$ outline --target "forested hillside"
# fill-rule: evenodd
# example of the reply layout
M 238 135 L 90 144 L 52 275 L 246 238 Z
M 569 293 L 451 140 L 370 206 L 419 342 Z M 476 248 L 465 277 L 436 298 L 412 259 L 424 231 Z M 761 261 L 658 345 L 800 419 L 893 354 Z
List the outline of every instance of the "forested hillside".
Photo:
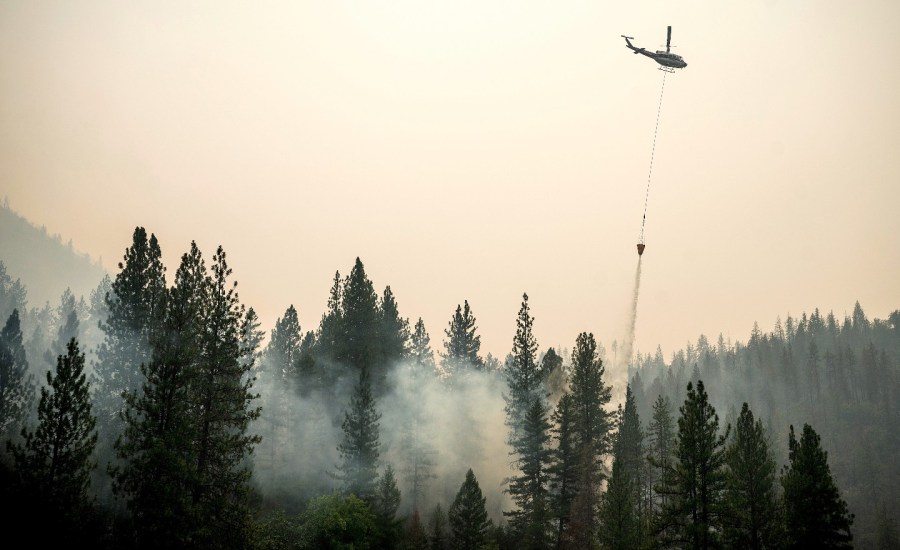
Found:
M 36 542 L 77 542 L 100 548 L 711 548 L 897 548 L 899 438 L 893 428 L 900 396 L 900 310 L 885 319 L 868 319 L 859 303 L 846 320 L 817 311 L 776 322 L 772 333 L 754 329 L 746 343 L 700 340 L 666 361 L 661 354 L 634 357 L 629 388 L 611 388 L 598 339 L 590 331 L 572 335 L 570 352 L 540 347 L 527 293 L 509 319 L 511 346 L 500 359 L 482 351 L 474 303 L 447 304 L 447 326 L 427 328 L 420 318 L 407 317 L 390 286 L 376 287 L 359 258 L 335 273 L 330 289 L 323 288 L 324 313 L 315 327 L 300 327 L 297 305 L 288 304 L 273 328 L 263 329 L 252 307 L 242 303 L 224 248 L 203 252 L 193 243 L 176 267 L 162 265 L 162 245 L 153 234 L 138 226 L 128 242 L 120 269 L 112 278 L 98 279 L 87 297 L 65 292 L 56 307 L 33 308 L 27 297 L 28 280 L 12 278 L 0 262 L 0 415 L 3 499 L 13 531 L 40 517 L 43 526 Z M 612 405 L 613 389 L 627 396 L 621 406 Z
M 703 336 L 667 361 L 659 353 L 636 358 L 632 381 L 641 418 L 649 418 L 654 400 L 662 394 L 675 404 L 684 400 L 686 382 L 703 380 L 714 404 L 734 426 L 741 404 L 745 401 L 765 424 L 779 465 L 788 461 L 788 427 L 811 423 L 822 437 L 823 447 L 828 450 L 832 471 L 856 518 L 855 527 L 859 547 L 873 547 L 880 520 L 897 517 L 900 512 L 900 439 L 895 428 L 900 414 L 900 311 L 895 311 L 886 319 L 868 319 L 858 302 L 850 315 L 842 318 L 817 310 L 776 320 L 772 331 L 763 332 L 756 325 L 745 343 L 727 343 L 720 335 L 715 344 Z
M 29 306 L 39 308 L 49 302 L 54 305 L 67 287 L 77 296 L 88 296 L 106 272 L 98 260 L 77 250 L 71 240 L 64 242 L 61 236 L 48 233 L 46 227 L 37 227 L 11 209 L 8 203 L 0 203 L 0 260 L 4 263 L 9 276 L 27 283 Z

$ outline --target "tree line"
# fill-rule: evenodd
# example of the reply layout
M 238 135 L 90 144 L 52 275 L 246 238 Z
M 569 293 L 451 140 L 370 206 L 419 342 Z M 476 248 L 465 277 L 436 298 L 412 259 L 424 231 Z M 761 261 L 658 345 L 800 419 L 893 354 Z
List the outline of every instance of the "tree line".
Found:
M 771 409 L 766 424 L 754 414 L 756 393 L 731 389 L 728 404 L 742 402 L 740 413 L 722 424 L 707 392 L 726 377 L 711 366 L 757 352 L 767 338 L 755 332 L 747 346 L 725 346 L 712 359 L 691 349 L 661 368 L 654 358 L 637 357 L 624 403 L 614 409 L 600 344 L 589 331 L 577 335 L 571 354 L 539 349 L 527 295 L 523 295 L 510 352 L 503 360 L 481 354 L 476 318 L 467 300 L 458 305 L 447 326 L 437 361 L 424 322 L 405 319 L 389 286 L 377 294 L 358 258 L 347 276 L 335 274 L 325 310 L 316 330 L 302 331 L 293 304 L 275 324 L 266 343 L 255 312 L 241 303 L 222 247 L 207 261 L 193 242 L 168 286 L 157 239 L 138 226 L 114 279 L 102 282 L 85 308 L 65 296 L 56 319 L 55 341 L 33 335 L 50 331 L 53 323 L 34 323 L 25 339 L 19 313 L 26 311 L 24 286 L 0 272 L 0 306 L 10 309 L 0 342 L 0 424 L 5 442 L 2 464 L 4 501 L 15 504 L 12 519 L 39 518 L 49 527 L 38 536 L 101 547 L 242 548 L 850 548 L 855 518 L 837 484 L 819 434 L 806 421 L 788 425 L 781 469 Z M 400 384 L 423 396 L 433 387 L 450 401 L 463 394 L 490 395 L 453 410 L 436 410 L 431 401 L 411 399 L 400 415 L 392 413 Z M 494 436 L 479 425 L 486 403 L 496 403 L 505 428 L 503 452 L 485 457 L 485 442 Z M 500 488 L 482 492 L 487 467 L 500 464 L 507 473 Z M 874 367 L 897 374 L 895 349 L 884 345 Z M 453 438 L 459 469 L 446 469 L 447 457 L 437 450 L 444 438 Z M 868 389 L 850 375 L 842 386 L 821 375 L 819 390 L 830 384 L 858 393 Z M 434 416 L 455 415 L 454 433 L 435 433 Z M 887 520 L 877 536 L 885 545 L 897 544 L 893 523 Z M 684 365 L 696 358 L 695 377 L 683 377 Z M 94 326 L 80 331 L 79 313 Z M 80 342 L 90 341 L 90 362 Z M 39 383 L 34 371 L 44 371 L 46 383 Z M 759 356 L 756 375 L 767 368 Z

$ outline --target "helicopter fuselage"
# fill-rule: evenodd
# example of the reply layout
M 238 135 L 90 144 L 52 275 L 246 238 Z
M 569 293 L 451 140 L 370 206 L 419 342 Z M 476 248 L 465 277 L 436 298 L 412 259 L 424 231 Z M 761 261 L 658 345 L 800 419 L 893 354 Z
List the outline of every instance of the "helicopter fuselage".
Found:
M 654 54 L 645 53 L 647 55 L 662 65 L 675 68 L 683 68 L 687 66 L 686 62 L 678 55 L 660 51 L 658 51 Z
M 631 37 L 622 35 L 626 42 L 626 47 L 630 49 L 636 54 L 641 54 L 654 60 L 661 65 L 672 68 L 685 68 L 687 64 L 682 57 L 676 54 L 666 51 L 657 50 L 656 52 L 651 52 L 643 48 L 634 46 L 631 42 Z

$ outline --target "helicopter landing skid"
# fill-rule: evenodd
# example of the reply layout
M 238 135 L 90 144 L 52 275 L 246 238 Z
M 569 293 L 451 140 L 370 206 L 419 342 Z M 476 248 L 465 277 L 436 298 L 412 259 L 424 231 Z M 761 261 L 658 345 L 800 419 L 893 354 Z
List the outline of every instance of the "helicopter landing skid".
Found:
M 674 74 L 675 70 L 674 68 L 670 67 L 661 66 L 657 69 L 671 74 Z

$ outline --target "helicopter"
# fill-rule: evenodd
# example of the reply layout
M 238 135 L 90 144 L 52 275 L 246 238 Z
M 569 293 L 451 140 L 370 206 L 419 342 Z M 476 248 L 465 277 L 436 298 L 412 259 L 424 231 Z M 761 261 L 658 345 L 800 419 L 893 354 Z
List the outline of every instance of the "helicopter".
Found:
M 622 35 L 626 42 L 626 47 L 632 50 L 636 54 L 641 54 L 651 58 L 661 65 L 658 69 L 673 73 L 675 68 L 683 68 L 688 65 L 681 56 L 670 52 L 670 44 L 672 27 L 668 25 L 666 47 L 666 51 L 657 50 L 654 54 L 645 49 L 633 46 L 630 40 L 634 38 Z

